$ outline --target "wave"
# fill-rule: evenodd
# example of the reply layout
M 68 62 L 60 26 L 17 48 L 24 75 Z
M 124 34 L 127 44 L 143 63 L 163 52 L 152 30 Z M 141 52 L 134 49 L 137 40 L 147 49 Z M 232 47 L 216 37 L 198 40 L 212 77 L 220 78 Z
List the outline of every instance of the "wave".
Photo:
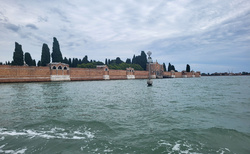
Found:
M 63 128 L 54 127 L 49 130 L 37 130 L 31 129 L 27 130 L 25 129 L 17 131 L 18 130 L 8 130 L 5 128 L 0 128 L 0 135 L 2 135 L 3 137 L 2 138 L 4 141 L 4 136 L 18 136 L 23 136 L 28 137 L 31 139 L 37 137 L 48 139 L 72 139 L 76 140 L 83 139 L 92 139 L 95 137 L 94 133 L 85 128 L 85 130 L 67 130 Z
M 106 124 L 102 122 L 96 121 L 90 121 L 68 120 L 63 121 L 57 120 L 47 120 L 49 121 L 45 121 L 34 123 L 28 124 L 24 126 L 21 127 L 21 129 L 0 128 L 0 141 L 5 139 L 4 138 L 7 136 L 25 136 L 30 138 L 41 137 L 39 138 L 52 139 L 72 139 L 76 140 L 87 139 L 91 139 L 95 138 L 96 134 L 97 133 L 101 135 L 104 134 L 110 134 L 108 135 L 116 134 L 114 130 L 112 129 Z
M 152 151 L 159 153 L 163 152 L 170 153 L 249 153 L 250 135 L 249 133 L 240 132 L 236 130 L 232 129 L 221 128 L 215 127 L 204 129 L 173 129 L 168 132 L 164 136 L 162 133 L 162 139 L 158 140 L 156 147 L 152 148 Z
M 185 140 L 178 140 L 174 142 L 170 142 L 166 140 L 159 140 L 156 147 L 152 149 L 152 152 L 157 153 L 167 153 L 171 154 L 173 153 L 190 154 L 207 153 L 218 153 L 222 154 L 227 153 L 235 153 L 230 150 L 231 149 L 225 148 L 212 148 L 205 144 L 200 142 L 195 143 Z
M 9 154 L 7 153 L 14 154 L 24 154 L 27 149 L 28 148 L 14 150 L 6 150 L 2 149 L 7 145 L 1 145 L 0 148 L 0 153 L 4 153 Z

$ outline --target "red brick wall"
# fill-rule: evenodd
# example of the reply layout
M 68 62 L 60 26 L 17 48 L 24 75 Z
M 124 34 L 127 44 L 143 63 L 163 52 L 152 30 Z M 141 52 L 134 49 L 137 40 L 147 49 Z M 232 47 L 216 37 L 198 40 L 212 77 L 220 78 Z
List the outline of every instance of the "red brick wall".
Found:
M 136 79 L 147 79 L 149 74 L 149 72 L 147 71 L 135 71 L 135 73 L 134 74 Z
M 170 77 L 171 77 L 171 72 L 163 72 L 163 76 Z
M 72 81 L 83 80 L 103 80 L 103 74 L 104 74 L 102 69 L 95 69 L 79 68 L 70 68 L 70 77 Z
M 14 66 L 4 65 L 0 65 L 0 82 L 31 82 L 46 81 L 50 81 L 50 68 L 48 67 L 38 67 L 32 66 L 34 67 L 28 66 Z
M 126 70 L 109 70 L 109 73 L 110 79 L 127 79 L 127 74 Z
M 200 72 L 196 72 L 195 75 L 195 77 L 200 77 Z
M 3 82 L 31 82 L 46 81 L 50 81 L 50 75 L 70 75 L 70 77 L 72 81 L 77 80 L 103 80 L 103 75 L 109 75 L 111 80 L 114 79 L 127 79 L 127 74 L 133 74 L 132 72 L 128 72 L 125 70 L 113 70 L 105 71 L 102 69 L 98 69 L 76 68 L 70 68 L 70 70 L 58 70 L 52 69 L 51 71 L 50 67 L 40 67 L 22 66 L 18 66 L 0 65 L 0 83 Z M 134 71 L 135 78 L 138 79 L 147 79 L 148 77 L 148 71 Z M 183 74 L 181 73 L 183 72 L 174 72 L 175 77 L 177 78 L 181 78 Z M 166 76 L 171 76 L 171 72 L 164 72 L 165 77 Z M 187 77 L 192 77 L 193 73 L 191 71 L 190 73 L 186 73 Z M 196 72 L 194 77 L 200 77 L 200 72 Z

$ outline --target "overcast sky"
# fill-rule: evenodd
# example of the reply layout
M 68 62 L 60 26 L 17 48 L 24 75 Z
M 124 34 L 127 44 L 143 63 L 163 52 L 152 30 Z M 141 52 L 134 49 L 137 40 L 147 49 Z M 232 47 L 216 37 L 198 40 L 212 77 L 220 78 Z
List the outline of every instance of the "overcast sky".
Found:
M 192 70 L 208 73 L 217 72 L 240 72 L 245 71 L 250 72 L 250 0 L 106 0 L 10 0 L 0 0 L 0 62 L 12 61 L 13 53 L 15 46 L 15 42 L 21 44 L 24 52 L 29 52 L 33 59 L 40 60 L 41 56 L 42 44 L 47 43 L 52 53 L 53 37 L 56 37 L 59 42 L 63 57 L 72 58 L 82 58 L 86 55 L 91 59 L 105 61 L 105 58 L 114 59 L 119 56 L 124 61 L 134 55 L 139 55 L 141 51 L 151 51 L 153 60 L 160 63 L 173 64 L 178 71 L 185 70 L 186 64 L 190 64 Z

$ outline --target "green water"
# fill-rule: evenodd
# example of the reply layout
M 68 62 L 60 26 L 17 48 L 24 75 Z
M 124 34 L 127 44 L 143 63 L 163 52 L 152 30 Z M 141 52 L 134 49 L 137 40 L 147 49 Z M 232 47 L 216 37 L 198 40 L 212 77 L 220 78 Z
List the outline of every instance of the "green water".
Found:
M 191 78 L 165 79 L 153 80 L 153 87 L 147 87 L 146 80 L 87 81 L 81 82 L 64 82 L 0 84 L 0 153 L 11 153 L 15 154 L 30 153 L 118 153 L 222 153 L 227 153 L 250 154 L 250 76 L 240 76 L 238 77 L 211 77 Z

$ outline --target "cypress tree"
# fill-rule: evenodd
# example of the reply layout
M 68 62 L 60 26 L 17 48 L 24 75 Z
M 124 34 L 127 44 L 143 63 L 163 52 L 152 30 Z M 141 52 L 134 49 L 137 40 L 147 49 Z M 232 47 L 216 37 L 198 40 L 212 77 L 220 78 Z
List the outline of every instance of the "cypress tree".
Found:
M 36 66 L 36 62 L 34 58 L 32 61 L 32 66 Z
M 41 66 L 41 61 L 39 60 L 37 64 L 37 66 Z
M 11 62 L 10 61 L 6 61 L 5 64 L 6 65 L 11 65 Z
M 168 68 L 168 72 L 172 71 L 171 70 L 171 64 L 169 62 Z
M 27 52 L 24 54 L 25 62 L 28 66 L 33 66 L 33 61 L 31 57 L 30 53 Z
M 65 57 L 64 56 L 63 63 L 68 64 L 69 64 L 69 62 L 67 58 Z
M 16 42 L 15 43 L 15 51 L 13 53 L 13 60 L 12 65 L 20 65 L 20 66 L 24 65 L 24 61 L 23 56 L 22 46 Z
M 141 51 L 140 62 L 140 66 L 145 70 L 146 70 L 147 60 L 147 56 L 144 51 Z
M 68 61 L 69 67 L 72 67 L 72 61 L 70 57 Z
M 72 67 L 77 67 L 77 64 L 80 64 L 78 62 L 78 58 L 73 58 L 72 63 Z
M 166 70 L 166 66 L 164 62 L 163 65 L 164 73 Z
M 188 63 L 186 66 L 186 72 L 190 72 L 190 65 Z
M 136 64 L 136 60 L 135 55 L 133 55 L 132 62 L 132 64 Z
M 75 58 L 75 66 L 76 68 L 79 63 L 78 58 Z
M 137 56 L 134 55 L 132 59 L 132 64 L 138 64 L 144 69 L 142 70 L 146 70 L 147 62 L 147 56 L 144 51 L 141 51 L 141 55 Z
M 107 65 L 108 64 L 107 59 L 106 57 L 105 61 L 105 65 Z
M 75 67 L 76 63 L 75 58 L 73 58 L 72 61 L 72 67 Z
M 171 65 L 171 70 L 172 70 L 176 72 L 175 67 L 174 65 Z
M 62 62 L 63 61 L 62 54 L 60 50 L 60 48 L 59 43 L 55 37 L 53 37 L 53 41 L 52 56 L 51 54 L 52 58 L 52 62 Z
M 41 66 L 45 66 L 50 63 L 50 51 L 48 50 L 50 50 L 47 44 L 44 43 L 42 47 L 41 62 Z

